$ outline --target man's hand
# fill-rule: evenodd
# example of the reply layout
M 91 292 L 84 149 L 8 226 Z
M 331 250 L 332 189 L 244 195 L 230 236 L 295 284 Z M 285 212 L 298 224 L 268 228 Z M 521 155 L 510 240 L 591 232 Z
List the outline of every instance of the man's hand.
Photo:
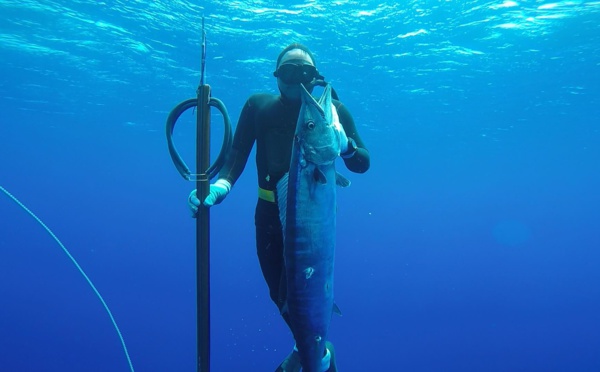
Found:
M 231 189 L 231 184 L 227 180 L 223 179 L 218 179 L 216 182 L 210 185 L 209 193 L 205 199 L 203 203 L 204 206 L 209 207 L 221 203 L 225 198 Z M 188 205 L 192 213 L 192 217 L 196 217 L 200 203 L 200 201 L 197 196 L 197 190 L 195 189 L 188 195 Z

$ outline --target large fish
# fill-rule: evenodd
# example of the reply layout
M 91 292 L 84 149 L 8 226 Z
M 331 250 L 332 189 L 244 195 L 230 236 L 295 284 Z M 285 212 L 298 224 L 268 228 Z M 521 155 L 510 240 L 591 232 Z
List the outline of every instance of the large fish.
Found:
M 325 353 L 325 343 L 333 310 L 340 311 L 334 306 L 333 295 L 334 261 L 336 232 L 336 184 L 347 186 L 349 182 L 335 171 L 335 160 L 339 156 L 341 147 L 340 123 L 331 99 L 331 86 L 327 85 L 318 103 L 302 85 L 301 97 L 302 103 L 297 123 L 293 146 L 289 173 L 283 177 L 277 186 L 278 201 L 284 236 L 284 252 L 287 286 L 287 303 L 282 310 L 288 312 L 292 330 L 300 356 L 303 372 L 320 372 L 322 359 Z

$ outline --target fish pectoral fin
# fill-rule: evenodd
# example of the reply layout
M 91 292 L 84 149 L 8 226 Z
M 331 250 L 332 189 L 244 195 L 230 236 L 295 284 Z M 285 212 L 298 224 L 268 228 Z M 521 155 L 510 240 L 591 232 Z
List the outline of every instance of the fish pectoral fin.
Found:
M 341 174 L 337 172 L 336 173 L 336 184 L 341 187 L 346 187 L 350 186 L 351 182 L 351 181 Z
M 333 313 L 338 314 L 336 315 L 342 316 L 342 315 L 341 311 L 337 305 L 337 304 L 334 303 L 333 306 Z
M 289 311 L 288 306 L 287 300 L 281 308 L 280 311 L 280 315 L 286 314 Z
M 316 167 L 313 174 L 314 178 L 315 181 L 320 184 L 327 184 L 327 180 L 325 174 L 317 167 Z

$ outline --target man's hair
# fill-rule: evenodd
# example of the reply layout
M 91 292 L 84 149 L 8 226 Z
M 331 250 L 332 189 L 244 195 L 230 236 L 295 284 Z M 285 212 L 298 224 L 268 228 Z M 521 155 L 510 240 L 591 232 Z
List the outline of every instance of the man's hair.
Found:
M 287 52 L 291 50 L 298 49 L 303 51 L 307 53 L 311 59 L 314 65 L 316 66 L 316 61 L 312 53 L 309 49 L 309 48 L 302 44 L 298 43 L 292 43 L 283 49 L 277 58 L 276 69 L 278 68 L 281 61 L 283 57 Z

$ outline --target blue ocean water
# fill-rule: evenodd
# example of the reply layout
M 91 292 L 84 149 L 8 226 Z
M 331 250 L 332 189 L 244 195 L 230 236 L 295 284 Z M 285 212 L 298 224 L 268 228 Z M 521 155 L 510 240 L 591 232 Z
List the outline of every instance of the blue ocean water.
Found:
M 303 42 L 314 51 L 320 71 L 330 80 L 353 115 L 372 156 L 371 171 L 361 175 L 344 172 L 354 184 L 339 192 L 336 300 L 344 315 L 332 320 L 330 335 L 341 371 L 600 371 L 600 138 L 600 1 L 408 1 L 404 2 L 310 1 L 22 1 L 0 0 L 0 183 L 36 213 L 63 241 L 102 293 L 121 328 L 136 371 L 195 371 L 196 362 L 194 222 L 186 208 L 186 198 L 193 185 L 182 180 L 169 160 L 164 133 L 165 118 L 176 104 L 195 95 L 200 69 L 200 19 L 205 14 L 207 37 L 207 81 L 235 121 L 246 98 L 254 92 L 277 92 L 272 72 L 278 52 L 290 42 Z M 129 371 L 117 334 L 98 299 L 65 254 L 35 221 L 8 198 L 0 194 L 0 371 Z M 253 158 L 225 202 L 212 210 L 212 371 L 272 371 L 292 348 L 292 337 L 269 298 L 255 255 L 253 216 L 256 199 L 256 173 Z M 190 164 L 194 158 L 194 115 L 188 113 L 179 121 L 174 140 Z M 216 124 L 212 151 L 216 154 L 222 131 Z

